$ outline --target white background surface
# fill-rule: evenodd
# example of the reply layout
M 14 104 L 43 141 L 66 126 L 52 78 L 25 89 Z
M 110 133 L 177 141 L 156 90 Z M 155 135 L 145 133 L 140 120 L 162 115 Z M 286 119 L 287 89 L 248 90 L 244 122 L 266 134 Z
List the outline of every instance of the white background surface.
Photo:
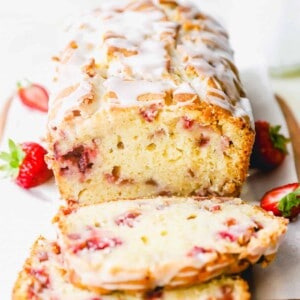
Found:
M 51 69 L 50 58 L 58 52 L 58 34 L 67 18 L 90 8 L 96 7 L 98 1 L 64 0 L 41 1 L 37 0 L 12 0 L 6 3 L 0 2 L 0 67 L 0 106 L 15 88 L 16 81 L 25 78 L 43 83 L 47 86 L 51 78 Z M 300 120 L 300 96 L 297 100 L 300 83 L 297 79 L 292 81 L 281 80 L 269 82 L 266 73 L 266 64 L 271 61 L 267 59 L 271 43 L 275 42 L 273 32 L 281 10 L 282 0 L 252 1 L 228 0 L 197 1 L 204 9 L 220 18 L 229 31 L 232 46 L 235 51 L 237 65 L 241 71 L 243 80 L 250 99 L 253 103 L 256 118 L 262 118 L 281 124 L 286 132 L 284 121 L 274 100 L 272 88 L 285 95 Z M 10 299 L 11 288 L 33 242 L 39 234 L 52 234 L 51 218 L 56 210 L 58 194 L 52 180 L 48 184 L 27 192 L 6 180 L 0 180 L 0 199 L 1 203 L 0 220 L 0 300 Z M 263 273 L 260 269 L 255 270 L 256 299 L 273 298 L 300 298 L 300 288 L 296 286 L 300 272 L 297 266 L 300 260 L 300 231 L 299 222 L 288 227 L 291 229 L 275 263 Z M 31 112 L 14 101 L 10 114 L 6 135 L 20 142 L 31 139 L 38 140 L 44 135 L 45 114 Z M 250 200 L 258 199 L 267 188 L 296 180 L 291 154 L 282 167 L 267 177 L 252 175 L 245 187 L 245 195 Z M 1 150 L 7 146 L 2 143 Z M 289 51 L 287 45 L 283 51 Z M 277 58 L 283 56 L 277 53 Z M 292 58 L 294 54 L 287 57 Z
M 50 1 L 32 0 L 12 0 L 8 1 L 0 1 L 0 64 L 1 68 L 0 75 L 0 105 L 15 86 L 16 81 L 25 77 L 32 79 L 48 79 L 49 75 L 48 64 L 51 56 L 56 54 L 57 44 L 57 34 L 66 20 L 71 16 L 76 15 L 80 12 L 96 7 L 99 0 L 54 0 Z M 237 65 L 241 68 L 273 64 L 300 64 L 300 0 L 190 0 L 196 3 L 205 11 L 214 14 L 226 27 L 230 34 L 231 43 L 235 53 Z M 273 89 L 284 96 L 290 104 L 299 120 L 300 120 L 300 78 L 291 80 L 272 80 Z

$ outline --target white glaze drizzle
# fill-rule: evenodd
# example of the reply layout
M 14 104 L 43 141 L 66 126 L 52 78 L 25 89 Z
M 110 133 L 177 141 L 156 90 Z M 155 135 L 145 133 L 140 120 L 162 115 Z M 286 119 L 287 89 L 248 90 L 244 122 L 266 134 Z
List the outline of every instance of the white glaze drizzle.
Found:
M 118 98 L 120 104 L 124 106 L 135 105 L 137 102 L 139 96 L 151 93 L 151 94 L 164 95 L 165 90 L 168 83 L 166 82 L 151 82 L 144 80 L 124 80 L 117 77 L 110 77 L 109 79 L 105 80 L 103 84 L 105 88 L 109 91 L 114 91 Z M 159 101 L 163 97 L 159 97 L 156 99 L 152 99 L 152 101 Z
M 175 95 L 182 94 L 195 94 L 195 91 L 194 90 L 188 82 L 184 82 L 181 84 L 175 89 L 173 94 Z
M 163 93 L 172 90 L 174 95 L 185 92 L 190 93 L 197 93 L 200 99 L 219 106 L 230 111 L 235 116 L 242 117 L 246 115 L 252 117 L 252 113 L 247 103 L 241 97 L 235 85 L 239 80 L 226 61 L 233 61 L 233 55 L 223 29 L 221 25 L 209 17 L 197 20 L 192 18 L 198 13 L 196 7 L 180 12 L 180 22 L 165 14 L 165 9 L 156 1 L 123 1 L 117 0 L 112 2 L 102 1 L 98 9 L 89 14 L 85 14 L 81 20 L 70 26 L 68 34 L 70 41 L 75 41 L 78 47 L 64 52 L 64 56 L 70 57 L 58 65 L 58 84 L 53 94 L 55 95 L 62 89 L 85 80 L 90 82 L 92 86 L 99 81 L 99 77 L 108 77 L 101 80 L 105 83 L 100 94 L 105 95 L 109 90 L 119 96 L 117 103 L 114 97 L 105 101 L 97 98 L 99 110 L 103 105 L 107 106 L 110 100 L 112 105 L 144 105 L 144 101 L 138 101 L 138 96 L 149 93 Z M 71 100 L 78 95 L 74 94 L 63 101 L 69 101 L 60 107 L 60 117 L 55 119 L 58 123 L 63 117 L 78 102 Z M 97 66 L 97 75 L 93 78 L 86 78 L 86 74 L 82 70 L 93 57 Z M 184 31 L 180 29 L 178 38 L 176 38 L 176 28 L 186 20 L 205 29 Z M 208 84 L 208 79 L 214 77 L 223 83 L 224 92 L 220 86 L 214 89 L 214 94 L 219 94 L 223 99 L 208 94 L 213 90 Z M 169 70 L 168 63 L 169 59 L 173 61 L 175 68 L 179 67 L 182 78 L 175 83 L 172 73 L 173 69 Z M 199 75 L 194 78 L 187 78 L 184 69 L 189 66 L 193 66 Z M 169 54 L 169 47 L 177 43 L 174 57 L 173 49 Z M 123 51 L 132 51 L 127 56 Z M 140 4 L 147 8 L 139 9 Z M 112 56 L 111 47 L 115 48 Z M 133 93 L 132 88 L 136 89 Z

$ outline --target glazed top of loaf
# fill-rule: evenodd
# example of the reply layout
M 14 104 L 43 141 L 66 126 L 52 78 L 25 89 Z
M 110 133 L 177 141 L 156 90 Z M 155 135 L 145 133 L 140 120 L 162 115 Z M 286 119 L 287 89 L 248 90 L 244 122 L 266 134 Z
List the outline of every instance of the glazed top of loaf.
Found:
M 201 101 L 220 107 L 236 117 L 246 117 L 247 122 L 252 120 L 251 107 L 242 87 L 238 72 L 233 62 L 233 52 L 230 47 L 228 37 L 223 27 L 214 19 L 200 12 L 194 7 L 181 5 L 173 0 L 116 0 L 100 2 L 99 8 L 82 16 L 68 27 L 67 34 L 69 43 L 63 51 L 54 58 L 57 64 L 54 87 L 50 103 L 50 125 L 55 126 L 69 116 L 86 118 L 100 109 L 116 106 L 137 106 L 153 103 L 171 106 L 196 104 Z

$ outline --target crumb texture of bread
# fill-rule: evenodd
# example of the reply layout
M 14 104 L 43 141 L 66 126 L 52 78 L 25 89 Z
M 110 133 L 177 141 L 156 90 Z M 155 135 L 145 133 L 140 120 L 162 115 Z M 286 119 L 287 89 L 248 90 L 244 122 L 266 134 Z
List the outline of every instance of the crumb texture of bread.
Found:
M 201 198 L 158 197 L 144 199 L 112 201 L 93 205 L 76 205 L 66 210 L 62 208 L 54 218 L 54 222 L 58 230 L 58 242 L 61 247 L 70 275 L 70 279 L 74 284 L 91 290 L 98 289 L 110 291 L 115 290 L 148 290 L 159 286 L 169 288 L 184 286 L 205 282 L 221 275 L 238 273 L 246 269 L 249 265 L 264 260 L 269 263 L 274 256 L 287 228 L 287 219 L 271 216 L 258 207 L 250 205 L 237 198 Z
M 65 272 L 63 258 L 59 247 L 56 242 L 46 240 L 41 236 L 34 244 L 30 255 L 23 268 L 20 272 L 13 291 L 12 300 L 34 300 L 32 299 L 45 300 L 55 299 L 64 300 L 154 300 L 181 300 L 185 299 L 194 300 L 224 300 L 228 299 L 233 300 L 250 300 L 249 288 L 246 282 L 238 277 L 222 277 L 201 285 L 196 285 L 186 288 L 180 288 L 172 290 L 166 290 L 159 288 L 144 293 L 138 292 L 127 293 L 123 292 L 114 292 L 105 295 L 91 291 L 84 290 L 71 284 Z
M 192 7 L 178 4 L 174 1 L 119 0 L 99 2 L 99 8 L 82 16 L 69 27 L 66 36 L 66 47 L 55 58 L 57 69 L 49 106 L 47 140 L 49 151 L 47 162 L 54 172 L 57 185 L 63 198 L 84 203 L 96 203 L 113 199 L 165 195 L 185 196 L 194 195 L 238 196 L 248 173 L 250 155 L 254 139 L 253 120 L 251 106 L 246 96 L 233 61 L 233 52 L 230 47 L 228 37 L 223 27 L 215 20 Z

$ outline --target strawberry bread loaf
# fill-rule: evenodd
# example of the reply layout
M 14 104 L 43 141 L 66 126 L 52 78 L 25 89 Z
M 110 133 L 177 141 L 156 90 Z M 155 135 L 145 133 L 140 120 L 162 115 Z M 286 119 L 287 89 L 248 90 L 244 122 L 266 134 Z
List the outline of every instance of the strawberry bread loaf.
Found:
M 104 293 L 109 291 L 120 290 L 126 291 L 149 290 L 159 287 L 173 288 L 205 282 L 220 275 L 240 272 L 258 261 L 268 263 L 273 259 L 282 238 L 287 228 L 287 219 L 272 216 L 260 208 L 246 203 L 237 198 L 199 198 L 157 197 L 152 199 L 118 200 L 91 205 L 80 205 L 76 203 L 67 207 L 62 207 L 54 219 L 55 224 L 58 229 L 58 239 L 72 283 L 78 286 Z
M 57 63 L 54 86 L 51 96 L 48 118 L 48 133 L 47 137 L 49 152 L 47 159 L 48 165 L 53 169 L 58 187 L 63 198 L 87 204 L 113 199 L 165 195 L 187 196 L 196 195 L 238 196 L 247 176 L 254 135 L 251 107 L 243 89 L 238 72 L 233 62 L 233 55 L 226 32 L 217 21 L 192 7 L 180 5 L 174 1 L 126 0 L 100 1 L 99 8 L 81 17 L 68 28 L 67 37 L 69 42 L 65 49 L 54 59 Z
M 165 290 L 161 288 L 146 292 L 147 293 L 135 292 L 128 293 L 120 292 L 114 292 L 108 295 L 103 295 L 96 292 L 84 290 L 71 284 L 64 268 L 64 263 L 60 248 L 56 242 L 47 240 L 41 237 L 33 245 L 30 256 L 25 263 L 23 268 L 15 284 L 12 300 L 30 300 L 34 299 L 45 300 L 53 299 L 66 300 L 155 300 L 181 300 L 185 299 L 194 300 L 212 300 L 210 299 L 221 300 L 227 299 L 236 300 L 249 300 L 250 296 L 247 283 L 239 277 L 226 277 L 214 280 L 208 283 L 187 288 L 180 288 L 172 290 Z

